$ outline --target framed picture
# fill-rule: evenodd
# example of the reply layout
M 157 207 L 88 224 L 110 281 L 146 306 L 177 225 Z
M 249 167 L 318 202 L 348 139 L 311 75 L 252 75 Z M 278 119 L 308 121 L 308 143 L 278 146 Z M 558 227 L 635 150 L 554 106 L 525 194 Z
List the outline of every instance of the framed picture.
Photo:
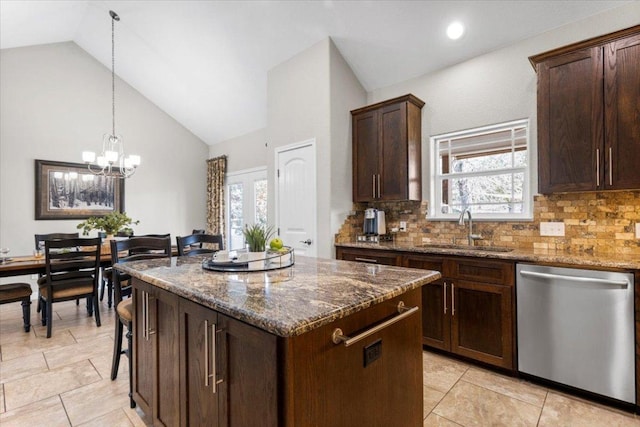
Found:
M 91 216 L 101 216 L 115 211 L 124 212 L 124 179 L 108 176 L 95 175 L 88 170 L 86 164 L 39 160 L 35 160 L 35 220 L 44 220 L 85 219 Z

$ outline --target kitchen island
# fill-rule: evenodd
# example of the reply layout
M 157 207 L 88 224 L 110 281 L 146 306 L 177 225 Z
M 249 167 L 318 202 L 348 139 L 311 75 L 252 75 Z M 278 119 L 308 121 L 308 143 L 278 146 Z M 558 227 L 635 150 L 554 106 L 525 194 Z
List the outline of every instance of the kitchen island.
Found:
M 182 257 L 169 260 L 141 261 L 114 266 L 132 276 L 134 313 L 133 340 L 133 384 L 135 401 L 156 425 L 305 426 L 397 425 L 422 426 L 421 286 L 440 278 L 439 272 L 299 257 L 293 267 L 267 272 L 241 273 L 221 273 L 202 270 L 199 257 Z

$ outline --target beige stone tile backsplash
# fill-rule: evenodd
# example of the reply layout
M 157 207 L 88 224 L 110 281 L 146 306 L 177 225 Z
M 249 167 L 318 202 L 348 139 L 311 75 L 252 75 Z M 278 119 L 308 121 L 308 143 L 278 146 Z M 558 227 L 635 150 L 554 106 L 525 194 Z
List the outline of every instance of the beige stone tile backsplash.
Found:
M 563 251 L 573 253 L 640 255 L 640 239 L 635 238 L 635 224 L 640 222 L 640 190 L 634 191 L 593 192 L 538 195 L 534 197 L 534 221 L 506 222 L 496 222 L 474 221 L 474 233 L 481 234 L 485 240 L 477 241 L 476 245 L 504 246 L 519 249 L 542 251 Z M 400 221 L 407 221 L 407 232 L 395 234 L 396 243 L 404 245 L 420 245 L 426 243 L 452 243 L 454 237 L 460 243 L 466 243 L 466 230 L 455 221 L 433 221 L 424 218 L 428 202 L 377 202 L 369 205 L 386 212 L 387 229 L 398 227 Z M 362 232 L 364 209 L 370 206 L 365 203 L 356 203 L 353 209 L 357 214 L 349 216 L 336 236 L 336 243 L 354 243 L 356 235 Z M 565 237 L 540 236 L 540 222 L 563 222 L 565 226 Z

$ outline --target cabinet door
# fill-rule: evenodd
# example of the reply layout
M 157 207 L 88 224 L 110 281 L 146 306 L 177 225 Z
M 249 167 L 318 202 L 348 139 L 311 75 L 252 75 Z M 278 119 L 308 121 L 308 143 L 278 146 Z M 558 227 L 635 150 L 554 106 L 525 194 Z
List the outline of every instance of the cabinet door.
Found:
M 447 291 L 450 286 L 443 278 L 425 285 L 422 288 L 422 304 L 423 308 L 422 317 L 422 328 L 423 344 L 443 350 L 450 351 L 450 337 L 451 333 L 450 318 L 450 299 Z M 403 256 L 403 266 L 405 267 L 439 271 L 443 274 L 443 258 L 412 254 Z
M 539 167 L 539 192 L 544 193 L 595 190 L 604 183 L 604 155 L 602 151 L 603 129 L 602 48 L 594 47 L 552 58 L 538 65 L 538 145 Z
M 132 377 L 133 379 L 133 397 L 136 403 L 141 409 L 145 413 L 152 417 L 153 398 L 154 358 L 153 336 L 147 336 L 146 331 L 146 323 L 148 318 L 155 315 L 155 305 L 151 305 L 151 312 L 147 311 L 148 292 L 150 287 L 134 278 L 135 284 L 132 293 L 134 310 L 133 323 L 133 346 L 134 350 L 131 356 L 134 369 Z
M 180 393 L 179 368 L 178 301 L 178 297 L 134 278 L 134 305 L 135 309 L 134 324 L 134 399 L 146 413 L 151 415 L 155 425 L 176 426 L 180 423 L 179 411 Z
M 338 248 L 336 258 L 342 260 L 363 262 L 375 264 L 379 264 L 397 266 L 401 265 L 400 257 L 397 253 L 375 250 Z
M 379 157 L 378 136 L 378 112 L 375 110 L 361 113 L 354 115 L 352 119 L 353 137 L 352 145 L 353 149 L 352 153 L 353 171 L 353 202 L 364 202 L 376 199 L 378 190 L 378 161 Z
M 640 35 L 638 35 L 610 43 L 604 47 L 605 55 L 605 66 L 604 70 L 605 82 L 605 168 L 604 189 L 640 189 L 640 131 Z
M 514 351 L 513 342 L 512 287 L 459 280 L 455 280 L 451 285 L 451 308 L 452 312 L 451 323 L 452 331 L 451 348 L 454 353 L 497 366 L 513 369 Z
M 214 364 L 218 360 L 216 352 L 217 348 L 217 313 L 212 310 L 182 299 L 180 303 L 180 327 L 182 344 L 180 350 L 180 365 L 181 377 L 187 379 L 181 382 L 181 425 L 190 426 L 208 425 L 214 427 L 218 425 L 219 412 L 218 405 L 217 379 L 219 370 Z
M 380 110 L 379 145 L 379 197 L 383 200 L 408 200 L 408 168 L 407 123 L 407 102 L 402 102 L 384 107 Z
M 218 314 L 218 325 L 219 329 L 216 361 L 220 368 L 218 394 L 220 414 L 219 425 L 233 427 L 278 426 L 278 381 L 277 340 L 276 336 L 222 314 Z

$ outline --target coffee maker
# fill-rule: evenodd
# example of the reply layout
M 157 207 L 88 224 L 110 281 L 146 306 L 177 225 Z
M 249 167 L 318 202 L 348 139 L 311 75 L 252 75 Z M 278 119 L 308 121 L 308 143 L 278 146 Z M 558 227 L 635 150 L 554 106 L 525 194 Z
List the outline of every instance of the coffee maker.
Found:
M 365 236 L 375 236 L 387 234 L 386 233 L 385 212 L 384 211 L 372 208 L 369 208 L 365 210 L 363 230 Z

